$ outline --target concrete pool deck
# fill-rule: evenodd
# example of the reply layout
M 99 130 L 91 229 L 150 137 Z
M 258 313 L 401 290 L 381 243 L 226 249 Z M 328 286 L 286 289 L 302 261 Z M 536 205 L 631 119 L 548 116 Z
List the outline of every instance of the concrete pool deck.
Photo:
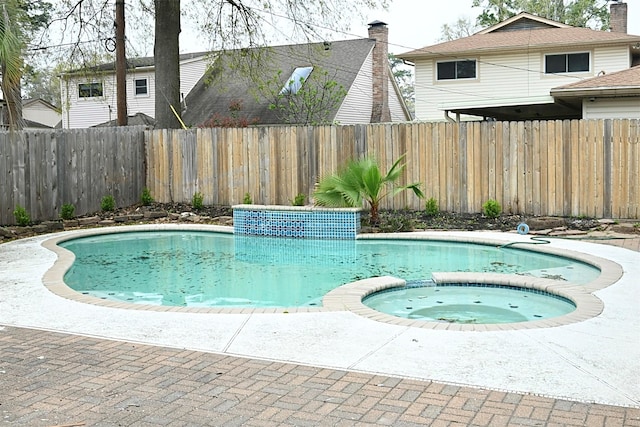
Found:
M 0 323 L 7 327 L 0 331 L 0 352 L 5 344 L 29 352 L 29 343 L 20 342 L 19 336 L 72 341 L 76 348 L 78 342 L 96 343 L 89 346 L 121 349 L 125 347 L 145 348 L 148 354 L 159 352 L 154 346 L 179 355 L 185 348 L 192 359 L 217 357 L 228 362 L 228 357 L 250 358 L 236 363 L 274 364 L 304 368 L 340 377 L 353 375 L 360 378 L 407 378 L 413 390 L 424 380 L 424 392 L 433 385 L 471 393 L 467 387 L 478 387 L 501 396 L 544 396 L 550 399 L 566 399 L 580 405 L 592 402 L 626 408 L 640 408 L 640 281 L 640 257 L 638 252 L 614 246 L 562 239 L 550 239 L 552 249 L 576 251 L 614 261 L 622 267 L 624 274 L 616 283 L 593 293 L 604 303 L 604 311 L 596 317 L 579 322 L 550 328 L 476 332 L 446 331 L 383 323 L 348 312 L 270 313 L 244 313 L 228 314 L 161 312 L 96 306 L 63 298 L 48 291 L 41 280 L 54 263 L 57 255 L 40 245 L 53 234 L 20 240 L 0 245 Z M 507 242 L 521 237 L 511 233 L 478 232 L 426 232 L 425 235 L 476 236 Z M 12 384 L 2 384 L 11 363 L 0 359 L 0 384 L 4 389 Z M 631 423 L 640 424 L 640 412 L 635 409 L 622 409 Z M 64 366 L 48 367 L 65 373 Z M 41 344 L 37 348 L 46 353 L 46 347 Z

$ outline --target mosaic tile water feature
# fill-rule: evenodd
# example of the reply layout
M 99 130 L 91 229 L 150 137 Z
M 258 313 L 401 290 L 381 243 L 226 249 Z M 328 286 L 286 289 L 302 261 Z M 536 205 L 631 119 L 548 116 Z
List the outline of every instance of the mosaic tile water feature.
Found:
M 234 205 L 233 212 L 234 234 L 239 235 L 319 239 L 354 239 L 360 230 L 360 208 L 342 208 L 338 209 L 311 207 L 284 206 L 246 205 Z

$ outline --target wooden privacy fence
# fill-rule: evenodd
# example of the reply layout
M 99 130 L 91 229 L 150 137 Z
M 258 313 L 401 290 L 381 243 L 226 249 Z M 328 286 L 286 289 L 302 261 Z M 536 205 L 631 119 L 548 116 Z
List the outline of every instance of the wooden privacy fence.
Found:
M 202 129 L 183 131 L 147 131 L 146 138 L 148 170 L 147 185 L 155 199 L 162 202 L 190 202 L 195 192 L 203 193 L 205 204 L 240 204 L 247 192 L 256 204 L 289 204 L 298 193 L 311 195 L 315 184 L 322 175 L 334 171 L 348 160 L 366 155 L 375 156 L 386 170 L 404 153 L 407 166 L 403 183 L 420 182 L 427 198 L 435 197 L 441 210 L 456 212 L 480 212 L 483 203 L 490 199 L 499 200 L 505 212 L 536 215 L 640 218 L 640 120 L 568 120 L 564 121 L 433 123 L 303 127 L 263 127 L 236 129 Z M 424 201 L 406 192 L 385 200 L 383 208 L 424 209 Z
M 143 188 L 145 175 L 144 127 L 125 128 L 99 128 L 95 129 L 0 133 L 0 224 L 15 224 L 13 212 L 18 205 L 24 207 L 34 221 L 52 220 L 59 217 L 61 206 L 66 203 L 73 204 L 77 215 L 99 211 L 102 198 L 107 195 L 113 196 L 118 206 L 132 205 L 138 202 Z

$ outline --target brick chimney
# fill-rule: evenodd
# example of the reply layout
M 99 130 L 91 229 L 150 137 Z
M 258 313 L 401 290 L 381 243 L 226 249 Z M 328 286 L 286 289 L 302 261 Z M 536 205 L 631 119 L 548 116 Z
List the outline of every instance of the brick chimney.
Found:
M 627 4 L 621 1 L 612 1 L 610 5 L 610 32 L 622 33 L 627 34 Z
M 371 123 L 391 122 L 391 116 L 388 102 L 389 80 L 388 47 L 388 28 L 386 23 L 379 21 L 375 21 L 368 24 L 369 26 L 368 30 L 369 38 L 376 41 L 373 51 L 372 69 L 373 89 L 373 103 L 372 108 Z

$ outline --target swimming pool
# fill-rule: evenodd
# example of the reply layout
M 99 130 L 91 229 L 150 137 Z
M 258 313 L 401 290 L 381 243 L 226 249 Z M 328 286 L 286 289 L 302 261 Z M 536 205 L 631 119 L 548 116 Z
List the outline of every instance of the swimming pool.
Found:
M 428 279 L 435 271 L 515 274 L 563 280 L 583 285 L 598 277 L 600 270 L 583 262 L 513 247 L 501 248 L 494 246 L 440 241 L 372 239 L 350 241 L 245 237 L 222 233 L 182 230 L 178 231 L 147 231 L 97 235 L 68 240 L 58 244 L 75 253 L 75 261 L 63 278 L 65 283 L 76 291 L 99 298 L 133 303 L 185 307 L 318 307 L 326 293 L 344 284 L 375 276 L 392 276 L 408 280 Z

